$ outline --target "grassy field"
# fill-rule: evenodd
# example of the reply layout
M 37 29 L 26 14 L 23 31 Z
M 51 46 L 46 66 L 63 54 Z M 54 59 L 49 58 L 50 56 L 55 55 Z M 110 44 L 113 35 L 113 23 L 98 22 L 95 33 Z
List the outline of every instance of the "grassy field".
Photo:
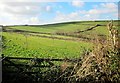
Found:
M 108 30 L 109 27 L 105 25 L 109 22 L 105 21 L 96 21 L 98 22 L 92 21 L 86 21 L 81 22 L 72 22 L 56 24 L 48 25 L 37 25 L 31 26 L 27 25 L 23 26 L 12 26 L 4 27 L 3 30 L 2 36 L 3 42 L 1 42 L 2 44 L 2 54 L 4 54 L 4 56 L 14 57 L 18 57 L 27 58 L 26 60 L 20 59 L 19 60 L 13 59 L 9 60 L 4 59 L 4 64 L 9 66 L 4 66 L 3 70 L 6 72 L 7 71 L 11 72 L 12 71 L 17 71 L 17 75 L 20 75 L 16 79 L 16 75 L 7 73 L 9 75 L 4 77 L 8 80 L 9 76 L 13 75 L 13 78 L 9 78 L 12 79 L 17 80 L 22 77 L 22 79 L 25 79 L 29 77 L 31 78 L 32 76 L 32 80 L 36 80 L 36 77 L 41 83 L 41 79 L 42 81 L 46 81 L 53 82 L 55 79 L 54 83 L 65 80 L 65 83 L 69 82 L 70 83 L 79 83 L 78 79 L 79 81 L 80 78 L 80 83 L 86 81 L 86 80 L 94 82 L 99 82 L 101 79 L 103 83 L 108 81 L 104 81 L 107 80 L 109 81 L 107 82 L 112 82 L 108 79 L 110 79 L 114 80 L 112 81 L 117 83 L 117 81 L 116 80 L 120 78 L 119 74 L 119 70 L 120 68 L 118 67 L 120 59 L 119 56 L 118 44 L 119 40 L 117 40 L 119 35 L 117 33 L 117 27 L 120 31 L 120 29 L 117 25 L 117 21 L 114 22 L 114 26 L 110 28 L 113 28 Z M 54 59 L 64 59 L 64 61 L 48 61 L 49 58 L 49 60 Z M 91 29 L 91 27 L 99 25 L 101 26 L 99 26 Z M 45 61 L 37 58 L 47 59 Z M 108 32 L 112 32 L 112 37 L 111 34 Z M 34 58 L 29 60 L 28 59 L 28 58 Z M 19 73 L 21 70 L 22 67 L 22 74 L 21 72 Z M 13 65 L 10 68 L 9 65 Z M 33 74 L 29 74 L 29 73 L 33 72 Z M 45 66 L 49 66 L 50 67 L 45 67 Z M 26 72 L 29 75 L 27 76 Z M 77 78 L 78 80 L 76 81 Z
M 99 26 L 99 28 L 97 28 L 93 31 L 92 32 L 93 33 L 100 34 L 105 34 L 103 35 L 107 34 L 106 31 L 107 33 L 106 23 L 107 25 L 108 21 L 96 21 L 98 22 L 90 21 L 80 21 L 82 22 L 77 22 L 63 23 L 55 24 L 45 25 L 41 25 L 27 26 L 15 26 L 9 27 L 15 29 L 28 31 L 39 32 L 51 33 L 62 32 L 73 32 L 79 30 L 84 30 L 96 25 L 96 24 L 100 24 L 105 26 Z M 116 21 L 113 23 L 116 25 L 119 23 Z M 91 31 L 89 32 L 86 33 L 91 33 Z
M 51 58 L 76 58 L 80 57 L 80 56 L 84 49 L 83 48 L 89 49 L 92 45 L 89 44 L 91 43 L 82 42 L 63 40 L 52 39 L 48 38 L 44 38 L 31 36 L 27 36 L 27 37 L 21 34 L 4 32 L 3 35 L 6 39 L 4 40 L 6 40 L 5 45 L 6 46 L 3 51 L 4 54 L 9 56 L 13 56 L 30 57 L 34 57 Z
M 21 30 L 28 31 L 33 31 L 31 32 L 26 32 L 28 33 L 23 32 L 19 33 L 20 32 L 3 32 L 2 36 L 3 35 L 5 39 L 4 43 L 3 54 L 7 56 L 15 56 L 30 57 L 34 57 L 51 58 L 78 58 L 82 54 L 85 49 L 92 49 L 93 43 L 89 41 L 91 40 L 85 41 L 78 40 L 79 38 L 79 37 L 75 39 L 76 35 L 81 37 L 94 38 L 94 36 L 98 36 L 101 35 L 103 36 L 108 35 L 108 31 L 106 25 L 109 22 L 107 21 L 84 21 L 82 22 L 72 22 L 55 24 L 45 25 L 24 26 L 11 26 L 6 28 Z M 96 25 L 97 24 L 103 25 L 89 31 L 88 31 L 81 33 L 75 33 L 73 32 L 81 30 L 79 31 L 85 30 L 91 27 Z M 70 34 L 73 36 L 65 35 L 59 35 L 55 33 L 57 32 L 62 33 L 64 32 L 68 34 Z M 46 33 L 50 33 L 50 34 L 32 33 L 33 32 L 39 32 Z M 114 25 L 117 25 L 118 22 L 116 21 L 115 20 Z M 75 40 L 70 40 L 73 39 L 74 39 Z

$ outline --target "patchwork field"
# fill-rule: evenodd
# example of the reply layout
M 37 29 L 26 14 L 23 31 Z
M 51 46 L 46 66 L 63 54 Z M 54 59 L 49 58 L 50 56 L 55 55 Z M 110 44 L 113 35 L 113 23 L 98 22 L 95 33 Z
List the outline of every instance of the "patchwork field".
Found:
M 33 57 L 52 58 L 78 58 L 84 51 L 92 49 L 92 48 L 94 44 L 93 42 L 95 37 L 105 37 L 108 35 L 108 31 L 106 25 L 109 22 L 107 21 L 95 21 L 97 22 L 91 21 L 85 21 L 81 22 L 72 22 L 55 24 L 45 25 L 34 25 L 28 26 L 30 25 L 20 26 L 10 26 L 4 27 L 3 34 L 2 34 L 4 42 L 3 50 L 3 54 L 6 56 L 14 56 L 29 57 Z M 96 25 L 101 25 L 91 29 L 90 29 L 91 27 L 95 26 Z M 116 21 L 115 20 L 114 25 L 117 25 L 118 22 Z M 90 30 L 86 31 L 89 28 Z M 79 32 L 79 31 L 83 31 L 84 32 Z
M 120 76 L 119 74 L 120 70 L 119 65 L 120 58 L 119 57 L 119 35 L 118 30 L 120 30 L 119 25 L 118 27 L 117 21 L 112 22 L 104 21 L 92 22 L 94 21 L 84 21 L 82 22 L 72 22 L 56 24 L 44 25 L 33 25 L 7 26 L 3 26 L 2 39 L 2 47 L 3 61 L 3 75 L 4 81 L 8 81 L 5 83 L 8 83 L 14 80 L 18 82 L 22 80 L 24 81 L 36 83 L 36 82 L 45 83 L 54 83 L 52 82 L 57 83 L 61 80 L 61 83 L 83 83 L 87 80 L 91 82 L 95 83 L 100 81 L 101 83 L 106 81 L 107 79 L 106 83 L 111 81 L 109 79 L 113 79 L 113 82 L 120 83 L 115 80 L 119 80 Z M 113 24 L 113 26 L 108 28 L 107 23 Z M 76 81 L 76 79 L 80 79 L 80 81 Z M 98 81 L 96 81 L 96 78 L 98 78 Z

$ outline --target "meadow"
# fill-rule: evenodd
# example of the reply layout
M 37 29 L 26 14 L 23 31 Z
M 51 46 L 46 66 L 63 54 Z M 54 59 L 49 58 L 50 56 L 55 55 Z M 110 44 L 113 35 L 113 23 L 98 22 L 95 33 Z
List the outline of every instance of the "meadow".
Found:
M 84 22 L 80 21 L 82 22 L 75 22 L 61 23 L 55 24 L 41 25 L 34 25 L 28 26 L 30 25 L 20 26 L 12 26 L 8 28 L 10 28 L 20 30 L 31 31 L 36 32 L 49 33 L 64 32 L 69 33 L 70 32 L 74 32 L 80 30 L 84 30 L 96 25 L 97 24 L 103 25 L 104 26 L 99 26 L 99 28 L 96 28 L 96 29 L 92 31 L 92 30 L 89 32 L 87 32 L 88 34 L 92 32 L 92 33 L 96 34 L 94 33 L 99 34 L 104 34 L 104 36 L 107 32 L 106 24 L 110 21 L 97 21 L 99 22 L 95 21 L 97 22 L 91 21 L 84 21 L 86 22 L 82 21 Z M 119 23 L 116 21 L 113 23 L 116 25 Z
M 107 25 L 108 21 L 95 21 L 97 22 L 91 21 L 83 21 L 79 22 L 74 22 L 62 23 L 46 25 L 34 25 L 28 26 L 30 25 L 20 26 L 8 26 L 4 29 L 8 30 L 12 30 L 10 31 L 4 31 L 2 34 L 2 35 L 4 39 L 3 44 L 4 42 L 3 50 L 3 54 L 6 56 L 11 56 L 32 57 L 51 58 L 78 58 L 82 55 L 85 50 L 91 50 L 94 44 L 94 43 L 87 39 L 87 41 L 84 40 L 84 38 L 88 38 L 92 39 L 96 36 L 106 36 L 108 35 L 108 31 L 106 27 L 106 23 Z M 73 33 L 80 30 L 81 31 L 88 29 L 91 27 L 96 25 L 97 24 L 98 24 L 103 26 L 99 26 L 92 30 L 81 33 Z M 24 32 L 14 31 L 14 29 L 16 30 L 29 31 L 31 32 Z M 113 23 L 117 25 L 117 21 L 116 21 Z M 61 34 L 61 33 L 65 33 L 66 34 Z M 50 34 L 47 34 L 48 33 Z
M 33 57 L 50 58 L 76 58 L 80 57 L 80 53 L 81 55 L 83 50 L 85 48 L 89 48 L 93 45 L 90 45 L 90 43 L 84 42 L 80 41 L 82 42 L 74 41 L 62 40 L 46 38 L 42 38 L 33 36 L 27 36 L 27 38 L 26 40 L 26 36 L 25 36 L 21 34 L 12 33 L 4 32 L 3 35 L 4 36 L 6 37 L 6 41 L 4 50 L 3 51 L 4 54 L 10 56 L 14 56 L 18 57 L 16 56 L 27 57 Z
M 120 74 L 119 76 L 120 71 L 119 64 L 120 58 L 119 53 L 120 55 L 119 37 L 119 33 L 118 33 L 120 29 L 118 25 L 118 21 L 83 21 L 79 22 L 71 22 L 54 24 L 42 25 L 25 25 L 3 26 L 2 39 L 2 54 L 3 54 L 5 58 L 3 59 L 4 81 L 8 81 L 5 83 L 12 82 L 18 82 L 22 80 L 23 81 L 46 83 L 46 82 L 51 83 L 57 83 L 61 81 L 63 83 L 82 83 L 86 82 L 86 83 L 90 82 L 94 83 L 98 82 L 103 83 L 111 82 L 115 83 L 119 83 L 120 79 Z M 62 59 L 62 61 L 61 62 L 57 61 L 47 61 L 54 59 Z M 11 57 L 15 59 L 9 59 L 7 58 L 12 58 Z M 12 72 L 18 72 L 14 74 Z M 109 23 L 109 26 L 106 25 Z M 47 59 L 48 60 L 43 60 L 43 59 Z M 49 66 L 50 67 L 45 67 L 45 66 Z M 22 57 L 22 58 L 21 60 L 20 57 Z

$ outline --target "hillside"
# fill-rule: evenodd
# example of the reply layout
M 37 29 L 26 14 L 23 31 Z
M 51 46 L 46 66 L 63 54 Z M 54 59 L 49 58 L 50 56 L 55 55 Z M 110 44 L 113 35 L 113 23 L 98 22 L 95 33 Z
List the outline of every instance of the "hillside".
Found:
M 92 82 L 94 83 L 99 82 L 103 83 L 104 82 L 113 82 L 117 83 L 118 82 L 120 77 L 119 72 L 120 72 L 119 67 L 119 47 L 119 39 L 118 32 L 119 28 L 118 23 L 117 21 L 111 22 L 99 21 L 95 22 L 91 21 L 88 21 L 84 22 L 72 22 L 56 24 L 44 25 L 29 25 L 25 26 L 21 25 L 17 26 L 5 26 L 3 27 L 2 38 L 3 42 L 2 43 L 2 52 L 4 64 L 3 69 L 4 67 L 4 81 L 11 81 L 11 79 L 15 79 L 16 83 L 20 80 L 26 81 L 39 82 L 43 81 L 58 83 L 59 81 L 73 83 L 73 82 L 77 83 L 86 82 Z M 19 73 L 19 77 L 14 77 L 14 74 L 11 75 L 9 72 L 15 72 L 22 71 Z M 110 29 L 110 26 L 107 26 L 108 23 L 113 24 Z M 59 60 L 62 62 L 56 61 L 50 61 L 53 60 Z M 24 78 L 30 77 L 31 75 L 32 79 L 31 78 L 25 79 Z M 36 78 L 37 75 L 41 79 Z M 10 59 L 11 58 L 13 60 L 8 60 L 8 58 Z M 33 73 L 31 74 L 28 73 Z

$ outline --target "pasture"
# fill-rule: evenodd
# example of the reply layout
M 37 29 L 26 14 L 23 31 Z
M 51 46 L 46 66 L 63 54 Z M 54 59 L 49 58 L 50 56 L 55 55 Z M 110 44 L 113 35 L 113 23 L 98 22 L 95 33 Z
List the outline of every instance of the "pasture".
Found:
M 3 78 L 6 83 L 11 82 L 19 82 L 19 80 L 30 82 L 37 82 L 46 83 L 46 81 L 52 83 L 50 82 L 58 83 L 59 81 L 67 83 L 67 82 L 72 83 L 74 82 L 77 83 L 76 78 L 77 79 L 81 79 L 77 81 L 79 82 L 86 82 L 86 77 L 88 81 L 89 81 L 98 82 L 95 78 L 99 78 L 97 80 L 103 80 L 100 82 L 105 82 L 105 80 L 110 81 L 109 79 L 111 79 L 111 81 L 116 82 L 120 78 L 119 74 L 119 70 L 120 68 L 118 67 L 120 59 L 119 56 L 118 42 L 119 34 L 118 34 L 116 29 L 120 30 L 118 26 L 118 22 L 114 20 L 114 23 L 110 23 L 114 25 L 111 28 L 107 26 L 108 21 L 82 21 L 80 22 L 76 22 L 60 23 L 56 24 L 40 25 L 31 25 L 3 26 L 2 39 L 2 45 L 3 65 Z M 111 35 L 110 37 L 111 33 L 113 33 L 112 36 Z M 112 74 L 110 73 L 113 72 Z M 90 74 L 92 73 L 93 75 Z
M 62 40 L 57 39 L 43 38 L 39 37 L 31 36 L 28 35 L 27 37 L 22 34 L 12 33 L 6 32 L 8 33 L 4 32 L 3 35 L 6 39 L 4 40 L 6 41 L 5 44 L 5 48 L 3 49 L 3 53 L 6 55 L 10 56 L 14 56 L 18 57 L 16 56 L 27 57 L 33 57 L 50 58 L 77 58 L 81 56 L 79 55 L 83 53 L 82 52 L 85 48 L 88 49 L 92 46 L 91 43 L 79 41 L 80 42 L 76 41 Z
M 4 42 L 3 50 L 3 54 L 7 56 L 11 56 L 32 57 L 51 58 L 79 58 L 81 54 L 82 55 L 84 51 L 92 49 L 92 48 L 94 44 L 91 39 L 93 39 L 97 36 L 98 37 L 100 36 L 105 37 L 108 35 L 108 31 L 106 25 L 109 22 L 107 21 L 83 21 L 79 22 L 75 22 L 61 23 L 56 24 L 40 25 L 34 25 L 28 26 L 30 25 L 20 26 L 9 26 L 4 29 L 8 30 L 12 30 L 10 31 L 5 31 L 1 34 L 4 38 L 3 44 Z M 91 27 L 96 25 L 97 24 L 101 25 L 91 30 L 80 33 L 74 33 L 77 31 L 83 31 L 90 28 Z M 23 32 L 15 31 L 13 30 L 21 30 L 25 32 Z M 114 24 L 117 25 L 117 21 L 115 21 Z

